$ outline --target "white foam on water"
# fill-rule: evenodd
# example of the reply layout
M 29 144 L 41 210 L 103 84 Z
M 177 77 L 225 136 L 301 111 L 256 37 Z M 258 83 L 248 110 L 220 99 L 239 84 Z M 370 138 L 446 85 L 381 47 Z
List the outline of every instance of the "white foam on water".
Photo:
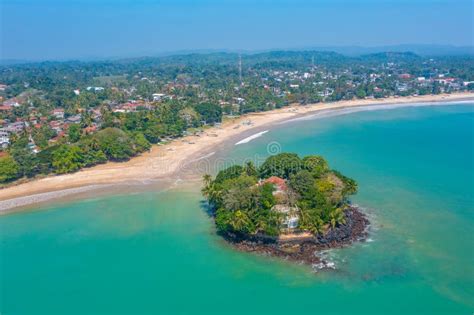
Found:
M 268 132 L 270 130 L 266 130 L 261 132 L 260 132 L 250 136 L 246 138 L 239 141 L 240 142 L 235 143 L 235 145 L 238 145 L 248 143 L 253 140 L 260 137 L 264 134 Z
M 318 251 L 320 252 L 315 252 L 315 256 L 321 259 L 321 263 L 314 264 L 313 263 L 312 268 L 316 273 L 320 270 L 327 269 L 333 269 L 333 270 L 337 269 L 336 261 L 336 257 L 335 253 L 333 249 L 327 249 L 329 250 Z

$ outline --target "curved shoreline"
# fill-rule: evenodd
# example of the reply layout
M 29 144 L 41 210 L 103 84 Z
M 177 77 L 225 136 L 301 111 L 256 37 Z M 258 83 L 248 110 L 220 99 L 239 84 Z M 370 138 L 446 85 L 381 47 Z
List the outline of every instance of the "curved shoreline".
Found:
M 386 109 L 413 106 L 421 106 L 440 105 L 474 100 L 474 93 L 461 93 L 455 94 L 398 98 L 392 98 L 377 100 L 357 100 L 299 106 L 290 106 L 266 112 L 248 114 L 235 119 L 224 122 L 222 127 L 213 127 L 206 130 L 204 136 L 189 136 L 177 139 L 167 144 L 153 146 L 153 150 L 123 163 L 108 163 L 85 169 L 75 173 L 56 176 L 51 176 L 4 188 L 0 190 L 0 214 L 6 213 L 21 207 L 55 199 L 70 194 L 76 194 L 74 189 L 92 186 L 91 190 L 107 185 L 134 182 L 144 182 L 170 178 L 182 173 L 187 166 L 194 161 L 202 159 L 207 154 L 217 151 L 216 147 L 226 144 L 226 142 L 235 138 L 236 142 L 246 138 L 273 124 L 302 119 L 311 119 L 315 117 L 305 118 L 320 113 L 334 113 L 334 110 L 349 110 Z M 252 124 L 245 124 L 242 122 L 251 120 Z

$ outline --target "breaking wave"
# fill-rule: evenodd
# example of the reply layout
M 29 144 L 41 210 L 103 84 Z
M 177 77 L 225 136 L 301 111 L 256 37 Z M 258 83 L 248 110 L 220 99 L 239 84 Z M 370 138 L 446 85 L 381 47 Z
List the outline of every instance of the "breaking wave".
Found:
M 243 139 L 236 143 L 234 144 L 237 145 L 244 144 L 249 142 L 255 139 L 260 137 L 264 134 L 268 132 L 270 130 L 266 130 L 261 132 L 260 132 Z

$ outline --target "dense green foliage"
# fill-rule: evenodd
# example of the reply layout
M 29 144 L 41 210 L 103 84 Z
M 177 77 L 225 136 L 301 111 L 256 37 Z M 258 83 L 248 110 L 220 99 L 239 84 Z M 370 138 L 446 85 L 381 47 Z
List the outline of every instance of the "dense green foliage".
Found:
M 207 123 L 216 123 L 221 122 L 222 116 L 222 108 L 218 105 L 210 103 L 202 103 L 197 105 L 196 106 L 196 110 L 200 115 L 202 120 L 206 122 Z
M 107 160 L 120 161 L 126 160 L 138 153 L 146 151 L 150 149 L 150 144 L 142 133 L 127 133 L 120 129 L 114 128 L 106 128 L 94 134 L 81 137 L 79 141 L 72 144 L 66 143 L 62 143 L 52 146 L 36 154 L 29 150 L 26 135 L 21 135 L 17 140 L 16 138 L 9 150 L 11 154 L 6 157 L 1 158 L 0 165 L 0 182 L 6 182 L 21 177 L 32 177 L 38 174 L 47 174 L 52 172 L 58 174 L 75 172 L 83 167 L 91 166 L 106 162 Z
M 79 147 L 73 146 L 61 145 L 53 152 L 52 156 L 53 160 L 52 161 L 52 165 L 56 173 L 68 173 L 73 172 L 78 170 L 82 165 L 81 151 Z
M 115 128 L 108 128 L 99 132 L 95 135 L 95 139 L 97 139 L 101 150 L 106 155 L 108 159 L 117 161 L 126 160 L 134 154 L 134 150 L 132 141 L 130 137 L 123 131 L 119 129 Z
M 276 176 L 288 179 L 290 175 L 296 173 L 301 170 L 302 166 L 302 162 L 300 158 L 296 154 L 292 153 L 282 153 L 277 155 L 271 156 L 266 160 L 260 168 L 260 174 L 262 178 L 266 178 L 272 176 Z
M 357 192 L 357 185 L 355 181 L 335 171 L 330 170 L 327 162 L 320 156 L 308 156 L 302 159 L 298 155 L 290 153 L 282 153 L 269 157 L 257 170 L 252 163 L 248 163 L 244 166 L 235 165 L 220 171 L 214 179 L 209 175 L 205 175 L 203 192 L 214 212 L 217 229 L 221 232 L 245 235 L 251 235 L 262 234 L 276 236 L 283 232 L 291 230 L 309 231 L 316 234 L 323 233 L 329 229 L 345 223 L 344 209 L 348 204 L 348 196 Z M 292 218 L 296 218 L 299 224 L 290 226 L 288 222 Z
M 69 140 L 73 143 L 74 143 L 80 140 L 81 136 L 81 129 L 79 125 L 75 124 L 69 127 L 68 134 Z
M 7 155 L 7 156 L 0 157 L 0 182 L 6 182 L 16 178 L 17 174 L 19 170 L 18 164 L 16 162 L 11 156 Z

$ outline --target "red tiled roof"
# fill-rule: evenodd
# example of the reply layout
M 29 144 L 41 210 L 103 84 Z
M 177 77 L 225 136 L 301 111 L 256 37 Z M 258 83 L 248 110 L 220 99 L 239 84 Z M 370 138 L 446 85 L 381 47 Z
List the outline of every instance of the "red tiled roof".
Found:
M 276 176 L 273 176 L 269 178 L 264 180 L 263 183 L 270 183 L 276 186 L 280 190 L 286 190 L 287 188 L 287 186 L 285 180 L 281 178 Z
M 84 129 L 86 133 L 91 133 L 95 131 L 97 129 L 96 126 L 91 126 L 87 127 Z

